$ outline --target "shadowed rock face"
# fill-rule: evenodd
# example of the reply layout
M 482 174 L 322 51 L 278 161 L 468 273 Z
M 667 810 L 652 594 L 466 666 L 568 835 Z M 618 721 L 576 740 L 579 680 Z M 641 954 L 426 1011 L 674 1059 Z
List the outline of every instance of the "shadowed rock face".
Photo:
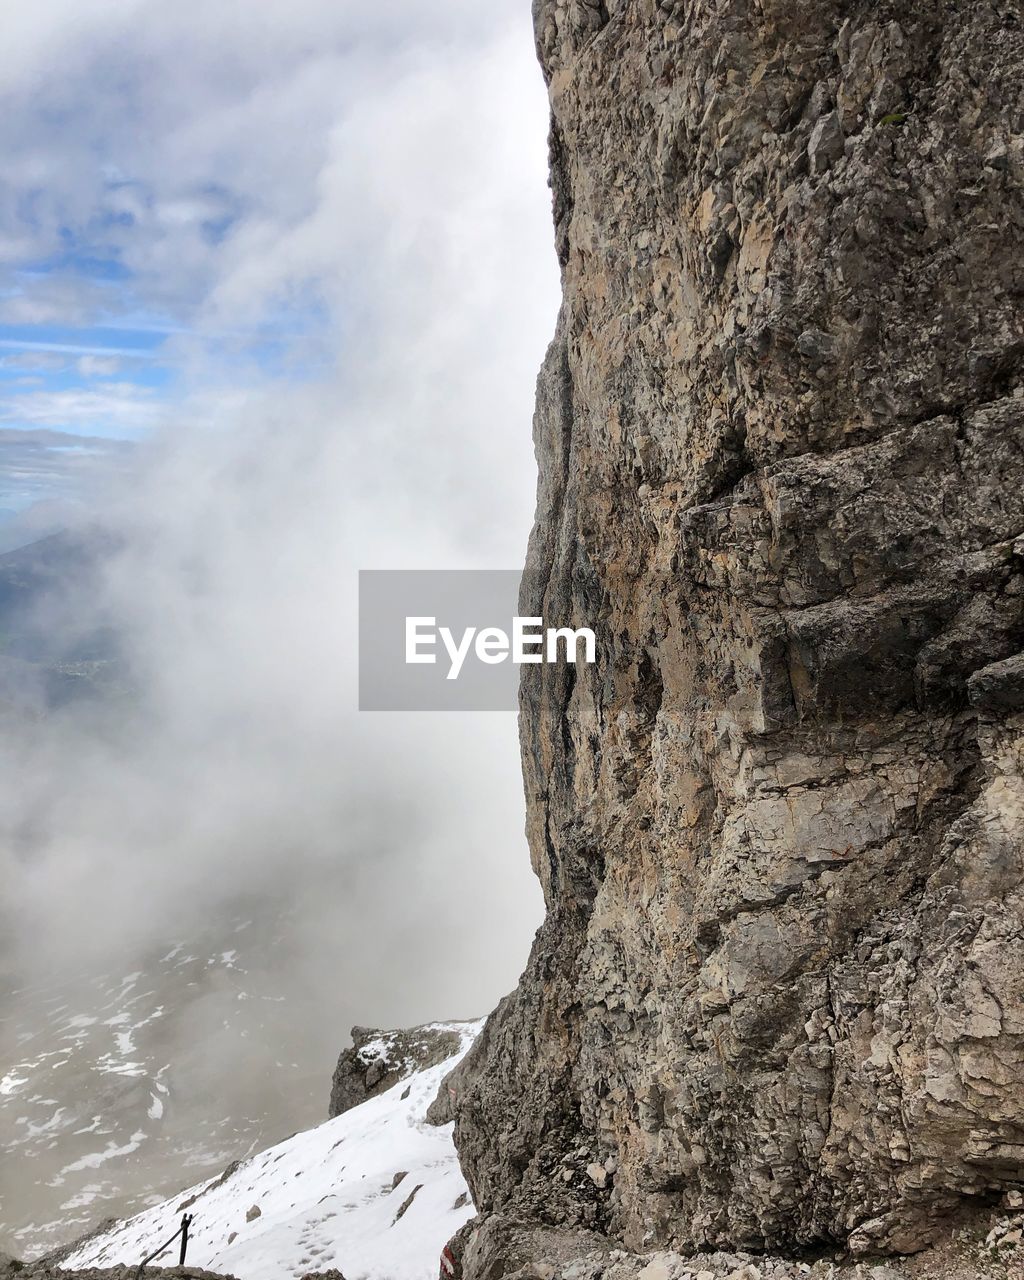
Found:
M 483 1212 L 611 1233 L 631 1247 L 789 1247 L 834 1239 L 855 1249 L 915 1250 L 931 1239 L 947 1212 L 1024 1179 L 1024 612 L 1024 327 L 1024 37 L 1017 3 L 841 3 L 836 0 L 534 0 L 537 41 L 552 99 L 552 187 L 565 305 L 539 383 L 535 433 L 540 470 L 538 515 L 528 559 L 545 584 L 523 611 L 599 627 L 608 640 L 595 668 L 524 667 L 522 739 L 530 844 L 549 912 L 518 990 L 501 1005 L 455 1078 L 458 1146 L 475 1202 Z

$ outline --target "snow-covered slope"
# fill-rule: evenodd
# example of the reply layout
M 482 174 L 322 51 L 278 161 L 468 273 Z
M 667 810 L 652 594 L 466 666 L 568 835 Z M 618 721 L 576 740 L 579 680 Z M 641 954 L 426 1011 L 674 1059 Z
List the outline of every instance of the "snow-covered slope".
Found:
M 188 1263 L 248 1280 L 274 1280 L 337 1267 L 351 1280 L 435 1280 L 440 1252 L 448 1238 L 474 1213 L 452 1143 L 452 1126 L 428 1126 L 424 1115 L 446 1074 L 468 1049 L 482 1023 L 436 1024 L 460 1033 L 461 1050 L 442 1064 L 413 1074 L 386 1092 L 315 1128 L 299 1134 L 247 1161 L 225 1179 L 206 1182 L 88 1241 L 60 1264 L 66 1269 L 138 1263 L 175 1231 L 185 1210 L 194 1215 Z

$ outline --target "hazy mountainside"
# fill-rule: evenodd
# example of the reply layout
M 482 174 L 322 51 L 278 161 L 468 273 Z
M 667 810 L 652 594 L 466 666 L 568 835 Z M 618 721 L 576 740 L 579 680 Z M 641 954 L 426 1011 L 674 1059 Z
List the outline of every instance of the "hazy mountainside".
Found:
M 428 1124 L 426 1114 L 445 1077 L 479 1031 L 480 1023 L 445 1023 L 416 1028 L 415 1033 L 380 1033 L 343 1057 L 341 1072 L 353 1074 L 377 1066 L 394 1084 L 316 1128 L 303 1132 L 146 1212 L 95 1237 L 60 1260 L 68 1271 L 121 1264 L 132 1267 L 173 1233 L 186 1209 L 193 1217 L 189 1264 L 254 1280 L 272 1280 L 335 1268 L 351 1280 L 434 1280 L 444 1242 L 474 1213 L 451 1140 L 451 1125 Z M 411 1038 L 427 1046 L 427 1053 L 405 1051 Z M 426 1067 L 442 1043 L 452 1051 Z
M 518 990 L 500 1006 L 457 1074 L 457 1144 L 472 1194 L 486 1218 L 609 1232 L 632 1248 L 794 1248 L 838 1242 L 856 1251 L 918 1250 L 968 1207 L 985 1205 L 1024 1177 L 1024 316 L 1024 29 L 1018 4 L 741 0 L 533 0 L 538 44 L 550 90 L 552 188 L 565 305 L 538 387 L 539 506 L 529 557 L 545 586 L 521 611 L 599 627 L 607 640 L 595 667 L 524 667 L 521 727 L 531 849 L 549 912 Z M 594 1176 L 565 1175 L 564 1158 L 584 1152 Z M 471 1275 L 503 1263 L 476 1250 Z
M 114 693 L 124 681 L 116 635 L 96 614 L 96 584 L 106 559 L 116 548 L 111 538 L 97 530 L 57 533 L 0 555 L 0 714 L 14 712 L 42 713 L 81 698 Z
M 323 1075 L 288 1054 L 293 1015 L 278 964 L 294 921 L 238 920 L 202 941 L 168 944 L 141 961 L 138 972 L 22 986 L 15 975 L 5 975 L 0 1017 L 0 1249 L 28 1258 L 76 1237 L 102 1217 L 122 1214 L 163 1197 L 192 1177 L 211 1173 L 323 1115 L 326 1101 Z

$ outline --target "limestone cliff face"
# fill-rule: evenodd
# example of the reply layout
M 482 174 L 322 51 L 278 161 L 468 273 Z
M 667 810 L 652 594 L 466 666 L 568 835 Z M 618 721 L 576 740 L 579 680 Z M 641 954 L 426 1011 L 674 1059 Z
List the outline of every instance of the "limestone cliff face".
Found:
M 529 555 L 545 586 L 527 610 L 598 625 L 611 640 L 594 669 L 524 668 L 522 739 L 532 855 L 549 907 L 525 976 L 495 1014 L 457 1079 L 457 1144 L 479 1209 L 608 1232 L 632 1247 L 778 1247 L 834 1239 L 864 1250 L 920 1248 L 951 1209 L 1024 1179 L 1024 393 L 1024 25 L 1014 0 L 534 0 L 537 42 L 550 89 L 552 181 L 565 304 L 540 382 L 535 430 L 540 469 L 538 517 Z

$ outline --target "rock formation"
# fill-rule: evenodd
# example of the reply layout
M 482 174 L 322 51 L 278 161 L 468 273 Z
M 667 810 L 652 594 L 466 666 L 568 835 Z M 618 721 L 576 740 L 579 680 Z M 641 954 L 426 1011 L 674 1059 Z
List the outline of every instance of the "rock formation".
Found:
M 521 728 L 531 854 L 548 906 L 527 970 L 455 1077 L 457 1146 L 482 1214 L 611 1236 L 631 1249 L 789 1249 L 836 1242 L 855 1251 L 915 1251 L 962 1207 L 991 1203 L 1024 1176 L 1024 572 L 1024 26 L 1018 0 L 534 0 L 536 35 L 552 104 L 551 172 L 565 305 L 539 383 L 535 433 L 541 478 L 523 610 L 597 628 L 604 641 L 596 667 L 524 667 Z
M 464 1024 L 426 1024 L 411 1029 L 388 1031 L 357 1026 L 351 1030 L 352 1046 L 341 1053 L 333 1077 L 328 1117 L 333 1118 L 392 1087 L 415 1072 L 440 1064 L 459 1051 L 461 1040 L 458 1028 Z

